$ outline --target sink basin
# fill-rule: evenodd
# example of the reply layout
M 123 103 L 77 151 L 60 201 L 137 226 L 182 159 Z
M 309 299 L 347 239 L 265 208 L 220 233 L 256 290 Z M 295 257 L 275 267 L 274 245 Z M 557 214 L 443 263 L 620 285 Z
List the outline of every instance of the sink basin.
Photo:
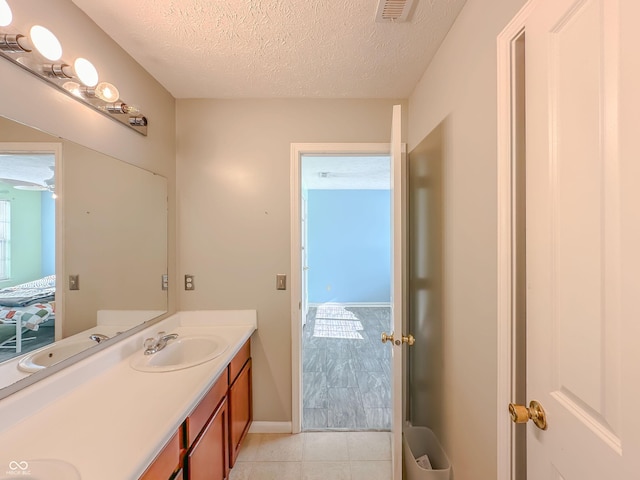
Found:
M 29 372 L 35 372 L 45 368 L 66 359 L 91 347 L 98 344 L 89 338 L 82 338 L 74 341 L 55 343 L 41 349 L 37 350 L 21 359 L 18 364 L 18 368 L 22 371 Z
M 64 461 L 53 459 L 39 459 L 35 460 L 13 460 L 0 463 L 0 480 L 6 480 L 19 478 L 23 478 L 31 480 L 80 480 L 81 476 L 75 467 L 69 463 Z
M 145 372 L 160 372 L 173 371 L 187 368 L 207 362 L 219 356 L 226 351 L 228 347 L 228 343 L 220 337 L 213 335 L 192 335 L 188 336 L 181 336 L 174 340 L 170 340 L 162 350 L 150 355 L 146 355 L 142 352 L 136 353 L 132 358 L 130 363 L 131 367 L 137 370 Z

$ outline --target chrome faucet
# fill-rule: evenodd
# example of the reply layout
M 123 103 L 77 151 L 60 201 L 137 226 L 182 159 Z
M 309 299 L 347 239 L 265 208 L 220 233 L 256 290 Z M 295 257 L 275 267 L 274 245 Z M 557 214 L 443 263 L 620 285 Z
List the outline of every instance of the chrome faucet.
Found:
M 163 330 L 154 337 L 149 338 L 145 339 L 143 346 L 145 347 L 144 354 L 149 355 L 156 353 L 161 350 L 167 345 L 168 341 L 174 339 L 178 338 L 178 334 L 167 334 Z
M 96 343 L 100 343 L 104 341 L 109 339 L 109 337 L 105 335 L 97 333 L 95 334 L 91 334 L 89 337 L 89 339 L 95 341 Z

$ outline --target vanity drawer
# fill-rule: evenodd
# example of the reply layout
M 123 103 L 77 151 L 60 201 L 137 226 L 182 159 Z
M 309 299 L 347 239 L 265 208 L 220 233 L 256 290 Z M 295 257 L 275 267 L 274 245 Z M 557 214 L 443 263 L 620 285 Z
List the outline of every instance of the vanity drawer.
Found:
M 229 382 L 230 386 L 234 381 L 251 355 L 250 346 L 250 340 L 247 340 L 232 360 L 229 365 Z
M 178 468 L 180 464 L 180 441 L 179 432 L 177 432 L 169 441 L 158 455 L 154 461 L 147 469 L 140 478 L 140 480 L 154 480 L 162 478 L 166 479 L 171 477 Z
M 185 447 L 189 448 L 192 445 L 215 411 L 218 405 L 227 394 L 228 384 L 227 370 L 226 369 L 194 410 L 187 418 L 185 423 L 186 431 L 185 433 L 187 442 Z

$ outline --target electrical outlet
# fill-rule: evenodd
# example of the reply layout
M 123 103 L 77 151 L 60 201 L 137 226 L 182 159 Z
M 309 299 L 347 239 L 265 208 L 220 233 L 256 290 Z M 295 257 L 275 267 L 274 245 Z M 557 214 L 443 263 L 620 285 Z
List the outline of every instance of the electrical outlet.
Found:
M 185 290 L 195 290 L 194 277 L 194 275 L 185 274 Z
M 169 284 L 168 278 L 168 274 L 163 274 L 162 277 L 162 284 L 161 282 L 162 290 L 164 291 L 168 290 L 168 282 Z

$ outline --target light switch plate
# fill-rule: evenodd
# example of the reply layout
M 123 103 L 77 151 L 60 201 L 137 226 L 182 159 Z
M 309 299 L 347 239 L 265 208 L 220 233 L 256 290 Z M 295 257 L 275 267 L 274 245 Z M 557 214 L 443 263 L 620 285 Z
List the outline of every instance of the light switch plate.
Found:
M 286 274 L 277 274 L 276 277 L 276 289 L 279 290 L 286 290 Z
M 69 290 L 79 290 L 79 275 L 69 275 Z

